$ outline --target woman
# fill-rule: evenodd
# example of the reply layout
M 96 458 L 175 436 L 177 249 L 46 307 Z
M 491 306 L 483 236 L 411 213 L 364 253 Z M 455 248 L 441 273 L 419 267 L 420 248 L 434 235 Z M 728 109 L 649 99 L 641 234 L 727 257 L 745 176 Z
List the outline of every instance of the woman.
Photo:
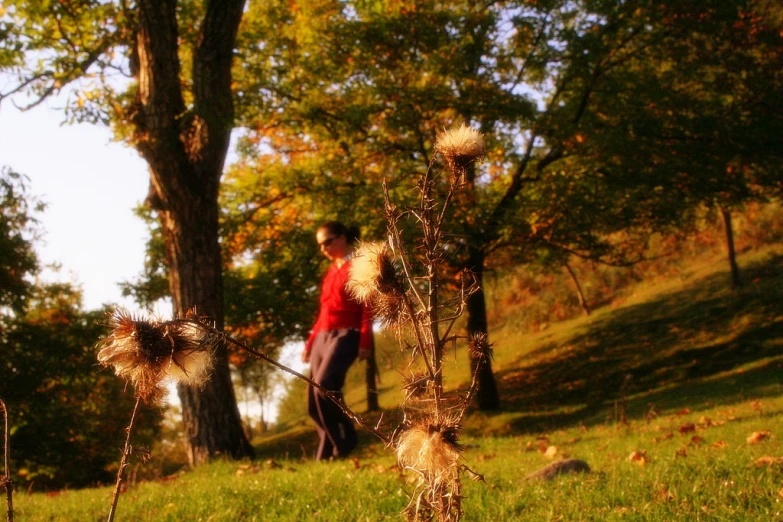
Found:
M 301 360 L 311 365 L 312 379 L 327 390 L 336 392 L 336 397 L 342 400 L 342 389 L 348 369 L 357 357 L 363 361 L 370 355 L 374 345 L 373 340 L 372 322 L 369 309 L 355 301 L 347 292 L 346 285 L 349 276 L 350 260 L 353 247 L 359 238 L 358 227 L 349 229 L 339 221 L 329 221 L 317 230 L 316 238 L 321 251 L 332 263 L 323 279 L 318 318 L 305 345 Z M 316 460 L 345 457 L 356 447 L 358 440 L 352 420 L 330 399 L 326 397 L 316 388 L 308 386 L 308 411 L 316 425 L 320 439 Z

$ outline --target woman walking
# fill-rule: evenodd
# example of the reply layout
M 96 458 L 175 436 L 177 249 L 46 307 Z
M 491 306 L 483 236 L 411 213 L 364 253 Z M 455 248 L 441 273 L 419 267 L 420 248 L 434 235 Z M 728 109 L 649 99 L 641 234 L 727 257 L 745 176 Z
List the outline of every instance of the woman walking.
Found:
M 342 400 L 342 390 L 348 370 L 357 357 L 362 360 L 368 358 L 374 348 L 371 311 L 353 299 L 347 292 L 346 285 L 349 276 L 350 260 L 354 245 L 359 239 L 358 227 L 349 228 L 337 221 L 331 221 L 322 225 L 317 231 L 316 238 L 321 251 L 332 263 L 323 279 L 320 300 L 320 308 L 318 318 L 311 331 L 302 354 L 302 361 L 311 363 L 311 379 L 326 389 L 335 392 L 335 396 Z M 308 386 L 308 413 L 315 422 L 320 440 L 316 460 L 345 457 L 357 446 L 358 440 L 353 422 L 334 402 L 313 386 Z

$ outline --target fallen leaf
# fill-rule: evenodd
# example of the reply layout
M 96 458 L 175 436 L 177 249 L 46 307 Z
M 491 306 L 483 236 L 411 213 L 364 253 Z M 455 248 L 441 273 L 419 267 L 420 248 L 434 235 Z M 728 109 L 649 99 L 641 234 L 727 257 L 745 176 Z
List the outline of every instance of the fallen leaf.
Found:
M 680 448 L 675 451 L 675 458 L 680 458 L 680 457 L 684 458 L 687 457 L 687 449 L 683 447 L 684 448 Z
M 690 433 L 691 432 L 695 432 L 696 428 L 694 424 L 690 423 L 691 424 L 686 424 L 682 426 L 678 430 L 680 434 Z
M 676 415 L 682 416 L 691 413 L 691 411 L 689 408 L 685 408 L 676 413 L 678 414 Z
M 668 440 L 674 437 L 673 432 L 670 432 L 665 435 L 661 437 L 655 437 L 653 440 L 654 444 L 662 441 Z
M 748 445 L 756 444 L 770 437 L 772 432 L 768 430 L 764 430 L 762 431 L 758 431 L 754 432 L 749 436 L 745 439 Z
M 723 440 L 719 440 L 710 445 L 711 448 L 723 449 L 730 446 L 731 445 L 727 442 Z
M 754 461 L 752 465 L 756 467 L 761 467 L 766 466 L 770 467 L 775 465 L 779 465 L 783 464 L 783 457 L 762 456 Z
M 646 453 L 646 449 L 641 451 L 635 451 L 630 454 L 627 460 L 631 462 L 636 462 L 639 466 L 644 466 L 651 460 Z
M 546 450 L 544 453 L 544 456 L 550 459 L 552 459 L 556 456 L 558 452 L 558 448 L 554 445 L 550 445 Z
M 689 443 L 689 445 L 694 446 L 700 446 L 704 443 L 706 442 L 705 439 L 697 435 L 693 435 Z
M 674 499 L 675 498 L 673 494 L 671 493 L 667 487 L 663 486 L 657 493 L 657 498 L 662 501 L 669 501 Z

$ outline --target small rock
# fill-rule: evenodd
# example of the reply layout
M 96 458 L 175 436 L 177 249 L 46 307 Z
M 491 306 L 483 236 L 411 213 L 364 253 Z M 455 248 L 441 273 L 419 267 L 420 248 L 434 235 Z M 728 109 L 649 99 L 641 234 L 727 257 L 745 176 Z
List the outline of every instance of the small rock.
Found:
M 589 465 L 585 461 L 577 459 L 567 459 L 556 461 L 524 477 L 526 481 L 533 480 L 550 480 L 558 475 L 562 474 L 578 472 L 591 472 Z

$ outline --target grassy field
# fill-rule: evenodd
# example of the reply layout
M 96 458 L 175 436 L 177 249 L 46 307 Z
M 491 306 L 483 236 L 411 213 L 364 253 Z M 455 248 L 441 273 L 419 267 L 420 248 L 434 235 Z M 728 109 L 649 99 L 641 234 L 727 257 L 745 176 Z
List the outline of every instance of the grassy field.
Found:
M 546 325 L 533 334 L 521 330 L 508 313 L 490 332 L 496 351 L 494 367 L 502 399 L 502 411 L 470 414 L 465 423 L 465 464 L 485 477 L 484 483 L 465 480 L 464 521 L 606 521 L 621 520 L 670 521 L 783 521 L 783 250 L 779 247 L 748 252 L 740 259 L 745 286 L 731 291 L 722 258 L 704 259 L 685 273 L 636 285 L 619 298 L 586 317 Z M 220 462 L 132 487 L 120 497 L 117 520 L 192 521 L 364 521 L 401 520 L 411 486 L 408 477 L 401 475 L 389 450 L 366 433 L 355 459 L 330 463 L 309 461 L 316 439 L 307 421 L 291 423 L 286 430 L 256 441 L 261 458 L 251 462 Z M 85 521 L 106 519 L 112 489 L 98 489 L 15 496 L 16 521 Z M 381 404 L 390 420 L 400 399 L 399 374 L 393 367 L 400 356 L 389 349 L 381 359 L 382 377 Z M 591 472 L 561 476 L 551 481 L 525 481 L 526 475 L 560 458 L 579 458 L 590 464 Z M 466 356 L 459 350 L 449 358 L 447 382 L 463 386 L 468 377 Z M 357 385 L 348 395 L 349 403 L 361 411 L 362 387 Z M 361 382 L 357 372 L 351 382 Z

